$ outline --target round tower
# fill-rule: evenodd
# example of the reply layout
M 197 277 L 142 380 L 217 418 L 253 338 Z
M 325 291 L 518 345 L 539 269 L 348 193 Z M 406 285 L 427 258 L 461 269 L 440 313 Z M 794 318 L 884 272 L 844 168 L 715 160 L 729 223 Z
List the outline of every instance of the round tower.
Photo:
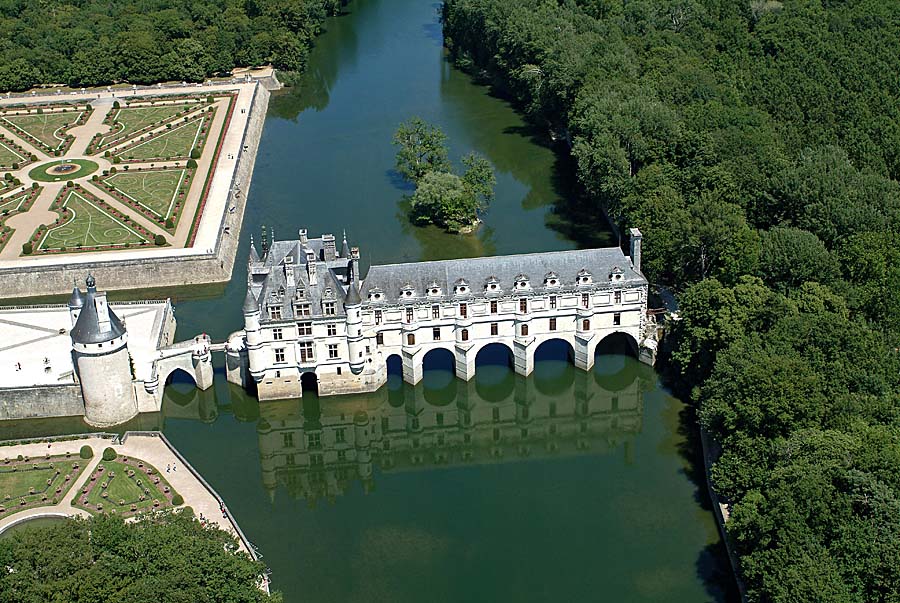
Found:
M 356 283 L 351 272 L 351 279 L 349 283 L 348 290 L 344 303 L 346 317 L 347 333 L 351 372 L 358 375 L 364 370 L 366 358 L 364 357 L 365 345 L 362 334 L 361 300 Z
M 108 305 L 105 293 L 97 293 L 94 278 L 89 275 L 86 281 L 87 287 L 77 319 L 70 333 L 72 341 L 76 372 L 81 386 L 85 409 L 85 419 L 89 424 L 100 427 L 120 424 L 136 416 L 138 411 L 133 385 L 132 367 L 127 346 L 127 332 L 124 324 Z
M 260 307 L 248 284 L 247 293 L 242 308 L 244 317 L 247 354 L 250 374 L 256 382 L 261 381 L 265 368 L 262 345 L 262 339 L 260 325 Z

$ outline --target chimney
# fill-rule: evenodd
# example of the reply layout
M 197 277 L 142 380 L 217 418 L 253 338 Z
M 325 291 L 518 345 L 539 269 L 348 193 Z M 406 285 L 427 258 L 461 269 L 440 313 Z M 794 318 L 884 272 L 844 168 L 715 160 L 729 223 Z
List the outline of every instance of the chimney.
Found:
M 306 246 L 308 242 L 307 229 L 300 229 L 299 232 L 299 239 L 302 246 Z
M 352 274 L 352 279 L 358 283 L 362 280 L 359 270 L 359 265 L 360 253 L 358 247 L 350 247 L 350 271 Z
M 336 258 L 336 246 L 334 234 L 322 234 L 324 261 L 334 261 Z
M 630 228 L 630 252 L 632 264 L 635 271 L 642 274 L 641 269 L 641 247 L 642 235 L 638 228 Z

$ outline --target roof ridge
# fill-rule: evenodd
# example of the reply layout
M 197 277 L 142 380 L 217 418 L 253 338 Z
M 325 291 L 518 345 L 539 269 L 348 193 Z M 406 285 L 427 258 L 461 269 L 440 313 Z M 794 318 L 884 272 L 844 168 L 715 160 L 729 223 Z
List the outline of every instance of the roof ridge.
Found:
M 615 246 L 611 247 L 580 249 L 562 250 L 499 255 L 455 258 L 450 258 L 438 260 L 429 260 L 383 264 L 374 264 L 369 267 L 370 272 L 373 268 L 380 267 L 398 267 L 436 263 L 463 262 L 481 260 L 495 260 L 503 258 L 520 258 L 551 255 L 557 255 L 601 251 L 609 251 L 616 250 L 625 255 L 621 248 Z

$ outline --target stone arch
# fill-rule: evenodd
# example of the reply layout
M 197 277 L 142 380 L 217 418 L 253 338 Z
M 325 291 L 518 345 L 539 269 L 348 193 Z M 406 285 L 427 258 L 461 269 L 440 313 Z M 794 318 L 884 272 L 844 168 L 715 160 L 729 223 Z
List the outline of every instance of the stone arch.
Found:
M 196 387 L 197 385 L 195 375 L 184 367 L 178 366 L 172 366 L 161 380 L 165 387 L 173 383 L 190 383 Z
M 447 371 L 453 374 L 455 363 L 455 356 L 452 350 L 442 347 L 435 347 L 425 352 L 422 359 L 423 371 Z
M 401 355 L 394 353 L 396 354 L 390 354 L 386 359 L 386 367 L 388 378 L 394 375 L 398 376 L 402 379 L 403 372 L 402 368 L 403 364 Z
M 318 395 L 318 377 L 316 373 L 312 371 L 308 371 L 303 373 L 302 374 L 300 380 L 302 395 L 304 396 L 308 393 L 312 393 Z
M 420 384 L 425 401 L 436 406 L 445 406 L 455 400 L 457 383 L 455 372 L 456 357 L 452 350 L 442 347 L 436 347 L 427 351 L 422 357 L 423 377 Z
M 575 358 L 575 350 L 573 344 L 567 339 L 561 337 L 546 339 L 533 350 L 534 366 L 533 377 L 536 390 L 542 394 L 550 396 L 559 394 L 569 389 L 574 382 L 575 376 L 574 370 Z
M 630 355 L 635 358 L 639 358 L 639 343 L 636 337 L 632 333 L 622 330 L 618 330 L 609 333 L 597 340 L 591 353 L 595 358 L 600 355 L 609 354 L 615 354 Z
M 513 351 L 507 344 L 500 342 L 491 342 L 481 347 L 476 354 L 475 361 L 476 368 L 474 377 L 476 393 L 480 399 L 490 402 L 497 402 L 507 399 L 515 390 L 516 375 L 514 369 L 514 356 Z

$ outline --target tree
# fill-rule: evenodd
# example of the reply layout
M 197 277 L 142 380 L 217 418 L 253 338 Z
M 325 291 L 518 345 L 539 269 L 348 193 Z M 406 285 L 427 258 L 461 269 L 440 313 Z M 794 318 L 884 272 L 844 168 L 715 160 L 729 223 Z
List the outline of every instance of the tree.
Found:
M 416 183 L 430 171 L 447 172 L 451 171 L 446 144 L 446 135 L 436 126 L 427 123 L 415 116 L 410 120 L 401 124 L 393 136 L 393 144 L 399 147 L 396 158 L 396 168 L 398 172 L 411 182 Z
M 84 603 L 98 601 L 118 601 L 130 603 L 164 599 L 176 603 L 188 603 L 194 601 L 220 601 L 281 603 L 281 594 L 275 593 L 270 597 L 257 587 L 265 568 L 263 564 L 238 551 L 235 537 L 217 528 L 206 527 L 185 510 L 147 515 L 132 524 L 114 516 L 101 515 L 87 519 L 66 520 L 63 524 L 21 532 L 0 541 L 0 562 L 8 571 L 0 572 L 0 601 L 64 600 L 70 603 Z
M 452 173 L 439 171 L 430 171 L 424 175 L 410 199 L 411 214 L 415 222 L 421 225 L 433 223 L 452 232 L 459 232 L 475 223 L 480 205 L 478 198 L 462 178 Z
M 815 234 L 796 228 L 776 227 L 762 233 L 759 269 L 759 275 L 769 284 L 784 291 L 798 287 L 804 282 L 811 281 L 830 283 L 838 276 L 839 272 L 837 261 Z

